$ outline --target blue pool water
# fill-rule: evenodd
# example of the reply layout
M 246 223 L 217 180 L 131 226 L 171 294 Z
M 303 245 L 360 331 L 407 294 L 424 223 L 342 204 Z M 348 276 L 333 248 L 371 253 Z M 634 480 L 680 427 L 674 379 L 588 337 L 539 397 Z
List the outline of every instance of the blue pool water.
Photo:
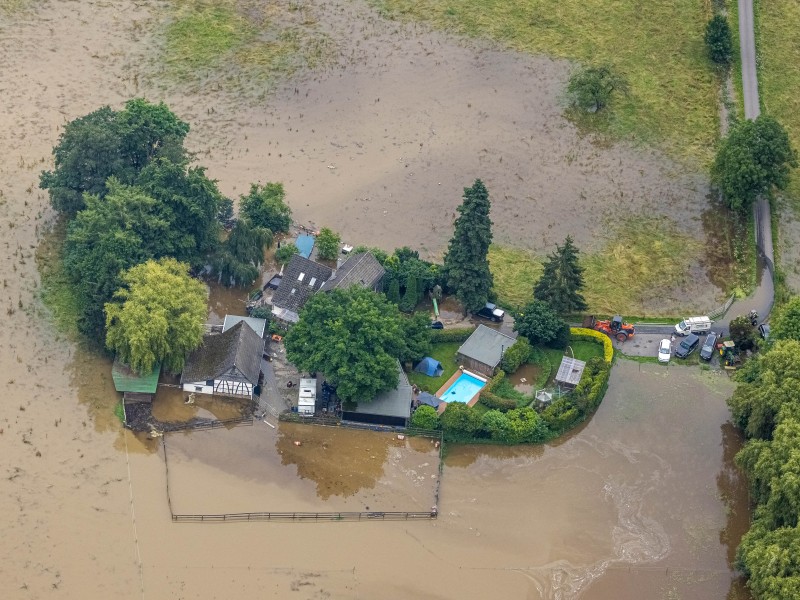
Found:
M 457 402 L 468 403 L 486 384 L 486 382 L 466 373 L 462 373 L 459 377 L 440 397 L 441 400 L 447 402 Z

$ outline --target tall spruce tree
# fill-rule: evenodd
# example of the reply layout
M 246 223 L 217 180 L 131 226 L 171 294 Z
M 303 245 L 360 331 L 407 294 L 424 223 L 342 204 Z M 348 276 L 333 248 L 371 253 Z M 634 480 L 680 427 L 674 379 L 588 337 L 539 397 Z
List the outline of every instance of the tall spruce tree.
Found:
M 555 312 L 562 315 L 575 313 L 587 310 L 588 306 L 580 292 L 583 287 L 583 268 L 579 265 L 578 258 L 579 250 L 574 246 L 572 238 L 568 235 L 563 246 L 556 246 L 556 251 L 550 255 L 544 266 L 544 272 L 534 288 L 534 297 L 549 304 Z
M 419 300 L 418 287 L 417 278 L 411 273 L 409 273 L 406 280 L 405 292 L 399 306 L 400 310 L 408 313 L 413 312 Z
M 455 222 L 455 230 L 444 259 L 444 268 L 447 285 L 462 305 L 465 311 L 477 311 L 487 302 L 493 282 L 487 258 L 488 250 L 492 240 L 492 222 L 489 217 L 490 203 L 488 192 L 480 179 L 476 179 L 472 187 L 464 189 L 463 202 L 457 209 L 460 215 Z

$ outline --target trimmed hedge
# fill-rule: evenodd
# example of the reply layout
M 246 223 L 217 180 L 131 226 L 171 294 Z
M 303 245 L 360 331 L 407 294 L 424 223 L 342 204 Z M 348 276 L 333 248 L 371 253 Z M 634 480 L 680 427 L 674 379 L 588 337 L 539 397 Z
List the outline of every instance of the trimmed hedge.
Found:
M 520 335 L 512 346 L 505 351 L 502 358 L 501 368 L 508 373 L 513 373 L 523 364 L 527 363 L 531 356 L 532 348 L 528 340 L 524 336 Z
M 431 343 L 462 342 L 466 341 L 475 330 L 475 327 L 467 327 L 463 328 L 458 328 L 435 330 L 431 330 L 430 339 Z
M 613 359 L 614 353 L 613 344 L 610 338 L 606 335 L 598 331 L 586 328 L 570 328 L 570 333 L 573 339 L 580 340 L 598 342 L 598 341 L 603 344 L 604 352 L 604 359 L 606 363 L 611 363 Z
M 493 388 L 506 378 L 504 370 L 498 370 L 494 377 L 488 381 L 486 385 L 480 390 L 480 402 L 491 409 L 495 409 L 505 412 L 517 408 L 517 403 L 516 401 L 500 397 L 492 392 Z

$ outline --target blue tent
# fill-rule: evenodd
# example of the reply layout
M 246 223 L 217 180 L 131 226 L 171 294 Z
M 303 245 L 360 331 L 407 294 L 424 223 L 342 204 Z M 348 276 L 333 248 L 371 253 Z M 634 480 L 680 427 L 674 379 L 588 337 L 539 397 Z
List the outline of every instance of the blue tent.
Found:
M 437 377 L 442 375 L 443 369 L 440 362 L 430 357 L 426 357 L 413 369 L 417 372 L 423 373 L 431 377 Z

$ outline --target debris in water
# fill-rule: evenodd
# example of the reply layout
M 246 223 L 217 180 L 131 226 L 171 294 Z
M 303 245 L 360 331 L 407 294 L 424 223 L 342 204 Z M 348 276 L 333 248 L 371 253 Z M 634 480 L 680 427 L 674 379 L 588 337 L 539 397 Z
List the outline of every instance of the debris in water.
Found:
M 298 447 L 302 445 L 301 441 L 294 440 L 296 441 L 293 442 L 295 446 L 299 446 Z
M 398 440 L 403 440 L 405 439 L 405 435 L 401 434 L 398 434 L 397 437 Z

